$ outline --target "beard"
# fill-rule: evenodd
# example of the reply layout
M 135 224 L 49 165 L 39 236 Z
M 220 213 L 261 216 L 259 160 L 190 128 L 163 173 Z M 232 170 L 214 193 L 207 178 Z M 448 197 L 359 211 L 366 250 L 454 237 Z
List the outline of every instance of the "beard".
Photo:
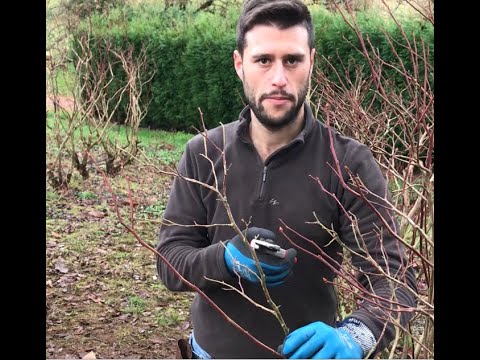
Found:
M 295 102 L 295 96 L 282 90 L 278 90 L 267 94 L 262 94 L 257 102 L 255 99 L 254 93 L 244 78 L 243 82 L 245 95 L 246 95 L 248 104 L 256 117 L 262 125 L 271 131 L 277 131 L 287 126 L 295 120 L 305 100 L 308 88 L 308 82 L 302 87 L 297 95 L 297 99 Z M 265 108 L 262 104 L 262 101 L 273 95 L 285 97 L 293 103 L 291 107 L 284 114 L 279 117 L 273 117 L 268 114 Z

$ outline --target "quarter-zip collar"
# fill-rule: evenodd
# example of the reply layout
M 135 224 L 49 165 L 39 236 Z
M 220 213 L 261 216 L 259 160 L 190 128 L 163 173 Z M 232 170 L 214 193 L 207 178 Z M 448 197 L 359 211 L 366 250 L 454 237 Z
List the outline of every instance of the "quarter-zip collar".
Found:
M 307 103 L 304 103 L 304 115 L 305 119 L 303 128 L 297 136 L 288 144 L 283 148 L 288 147 L 293 143 L 299 142 L 304 143 L 311 132 L 315 121 L 312 111 L 310 107 Z M 250 107 L 247 105 L 241 112 L 239 118 L 239 124 L 238 128 L 237 133 L 239 137 L 243 142 L 253 145 L 250 135 L 249 130 L 249 125 L 251 121 L 251 116 Z M 280 149 L 271 154 L 273 155 L 282 149 Z

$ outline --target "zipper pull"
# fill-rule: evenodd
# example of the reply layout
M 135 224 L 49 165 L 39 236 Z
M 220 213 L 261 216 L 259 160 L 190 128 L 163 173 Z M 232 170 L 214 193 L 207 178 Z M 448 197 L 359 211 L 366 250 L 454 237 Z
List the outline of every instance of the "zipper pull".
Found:
M 266 178 L 267 166 L 264 166 L 263 177 L 263 182 L 265 182 Z

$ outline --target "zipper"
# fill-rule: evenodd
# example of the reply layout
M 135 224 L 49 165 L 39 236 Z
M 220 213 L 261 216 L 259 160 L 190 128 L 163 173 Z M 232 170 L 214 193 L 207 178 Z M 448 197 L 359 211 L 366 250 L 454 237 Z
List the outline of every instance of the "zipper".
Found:
M 261 184 L 260 191 L 258 199 L 262 199 L 263 198 L 264 186 L 266 179 L 268 164 L 270 164 L 272 158 L 276 156 L 277 154 L 299 142 L 299 140 L 295 139 L 293 141 L 281 148 L 273 152 L 265 161 L 263 166 L 263 170 Z M 260 162 L 262 160 L 261 159 L 253 144 L 251 144 L 251 146 L 256 153 L 258 158 Z
M 266 180 L 267 166 L 265 166 L 264 165 L 262 178 L 260 192 L 259 198 L 261 199 L 263 195 L 264 184 Z

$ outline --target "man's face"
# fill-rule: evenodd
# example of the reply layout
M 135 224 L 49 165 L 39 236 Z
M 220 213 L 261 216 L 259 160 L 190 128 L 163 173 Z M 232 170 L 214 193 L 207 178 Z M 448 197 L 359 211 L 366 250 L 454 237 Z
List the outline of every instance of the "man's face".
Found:
M 264 126 L 273 131 L 284 127 L 294 121 L 304 102 L 308 87 L 308 82 L 312 69 L 315 50 L 310 50 L 308 43 L 308 34 L 306 28 L 300 25 L 295 26 L 282 30 L 270 25 L 256 25 L 246 33 L 243 57 L 235 50 L 234 55 L 234 62 L 237 73 L 243 83 L 245 95 L 250 106 L 255 116 Z

